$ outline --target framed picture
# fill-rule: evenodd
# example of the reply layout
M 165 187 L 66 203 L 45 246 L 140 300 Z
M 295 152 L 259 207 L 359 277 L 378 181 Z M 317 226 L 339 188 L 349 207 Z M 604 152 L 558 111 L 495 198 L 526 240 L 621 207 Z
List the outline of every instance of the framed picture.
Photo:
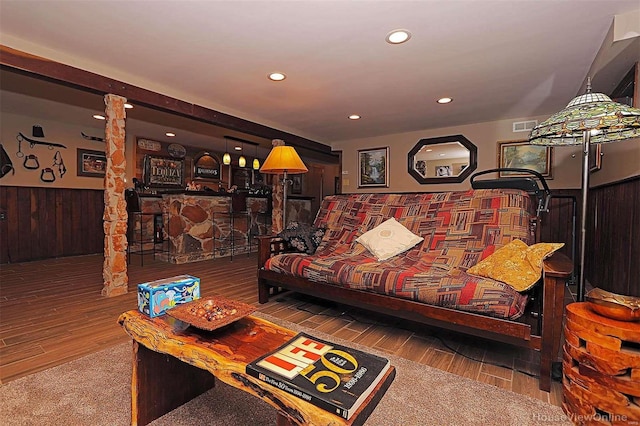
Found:
M 104 152 L 79 148 L 77 148 L 77 176 L 94 177 L 99 177 L 104 178 L 106 172 L 107 162 L 106 156 Z
M 358 150 L 358 162 L 359 166 L 358 181 L 358 188 L 381 187 L 389 187 L 389 173 L 388 169 L 389 153 L 389 147 L 383 148 L 376 148 L 372 149 Z
M 592 173 L 597 171 L 601 169 L 602 155 L 603 155 L 602 150 L 602 144 L 590 144 L 589 161 L 589 171 Z
M 521 168 L 534 170 L 547 179 L 552 179 L 552 158 L 553 148 L 548 146 L 530 145 L 528 141 L 504 141 L 498 143 L 498 157 L 497 162 L 499 168 Z M 499 177 L 520 176 L 526 176 L 526 173 L 510 172 L 500 172 Z
M 145 185 L 152 187 L 176 187 L 184 189 L 184 160 L 168 157 L 145 155 L 144 162 L 144 175 L 143 177 Z
M 294 194 L 302 194 L 302 176 L 301 174 L 291 175 L 292 183 L 292 188 L 291 193 Z

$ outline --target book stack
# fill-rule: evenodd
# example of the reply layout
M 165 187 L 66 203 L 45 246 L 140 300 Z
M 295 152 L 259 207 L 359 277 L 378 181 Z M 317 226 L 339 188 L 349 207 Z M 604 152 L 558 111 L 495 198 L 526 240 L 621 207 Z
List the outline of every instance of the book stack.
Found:
M 391 365 L 388 359 L 340 345 L 321 340 L 305 333 L 300 333 L 281 347 L 247 365 L 246 370 L 247 374 L 300 398 L 309 403 L 349 420 L 382 379 Z

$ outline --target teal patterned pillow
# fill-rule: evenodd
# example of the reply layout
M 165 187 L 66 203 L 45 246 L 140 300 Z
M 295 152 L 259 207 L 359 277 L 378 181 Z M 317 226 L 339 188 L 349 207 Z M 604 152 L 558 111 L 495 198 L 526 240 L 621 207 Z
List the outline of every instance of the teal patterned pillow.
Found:
M 321 228 L 317 228 L 307 224 L 293 221 L 288 224 L 286 229 L 279 233 L 277 236 L 288 242 L 291 247 L 301 253 L 314 254 L 317 248 L 320 244 L 325 233 L 325 230 Z

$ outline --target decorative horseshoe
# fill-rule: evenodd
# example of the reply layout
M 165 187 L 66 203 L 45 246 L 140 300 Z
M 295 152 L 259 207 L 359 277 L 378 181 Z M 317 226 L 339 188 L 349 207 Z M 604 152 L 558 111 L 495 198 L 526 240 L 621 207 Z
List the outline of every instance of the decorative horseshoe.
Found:
M 33 154 L 28 154 L 30 155 L 26 155 L 24 160 L 23 165 L 26 169 L 38 169 L 39 167 L 39 162 L 37 156 Z
M 43 168 L 41 172 L 41 176 L 40 177 L 41 181 L 46 182 L 54 182 L 56 179 L 53 169 L 49 168 Z

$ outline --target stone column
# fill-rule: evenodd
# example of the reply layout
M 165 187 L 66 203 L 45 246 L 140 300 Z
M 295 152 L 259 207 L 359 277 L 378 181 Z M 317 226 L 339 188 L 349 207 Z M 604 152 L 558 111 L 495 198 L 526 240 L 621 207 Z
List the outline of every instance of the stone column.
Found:
M 117 95 L 107 94 L 105 98 L 106 126 L 105 151 L 107 162 L 105 177 L 105 189 L 104 198 L 105 202 L 104 217 L 104 230 L 105 234 L 103 274 L 104 284 L 101 295 L 108 296 L 117 296 L 127 292 L 128 281 L 126 255 L 127 243 L 126 235 L 128 216 L 124 195 L 125 185 L 125 110 L 124 105 L 126 99 Z
M 284 230 L 282 214 L 285 207 L 283 204 L 283 177 L 278 174 L 273 176 L 272 189 L 272 234 L 276 234 Z M 273 147 L 284 145 L 284 141 L 280 139 L 275 139 L 271 142 Z

